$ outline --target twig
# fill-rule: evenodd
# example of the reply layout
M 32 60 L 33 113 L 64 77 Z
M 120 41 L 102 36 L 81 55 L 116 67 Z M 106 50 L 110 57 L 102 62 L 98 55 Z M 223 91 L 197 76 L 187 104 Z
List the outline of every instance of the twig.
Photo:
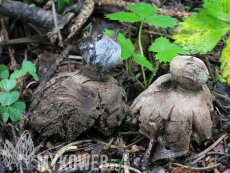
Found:
M 193 169 L 202 170 L 202 171 L 214 168 L 219 166 L 221 163 L 218 163 L 208 167 L 193 167 L 182 165 L 177 163 L 173 163 L 173 165 L 175 165 L 181 167 Z
M 125 173 L 129 173 L 129 165 L 130 167 L 129 162 L 129 150 L 126 150 L 125 154 L 124 155 L 124 167 Z
M 90 140 L 84 140 L 73 142 L 65 146 L 58 151 L 51 163 L 51 168 L 53 166 L 61 155 L 67 151 L 74 145 L 78 145 L 82 143 L 86 143 L 91 142 L 93 141 L 89 139 Z
M 94 9 L 94 4 L 95 4 L 93 0 L 85 0 L 85 3 L 82 9 L 82 10 L 78 16 L 76 17 L 75 22 L 71 27 L 71 32 L 67 38 L 68 39 L 72 37 L 86 22 L 89 17 L 92 13 Z
M 157 32 L 149 30 L 142 30 L 142 33 L 149 34 L 153 34 L 161 36 L 164 36 L 168 38 L 172 38 L 171 37 L 170 35 L 166 35 L 162 33 Z
M 125 147 L 125 149 L 129 148 L 130 146 L 134 145 L 144 139 L 146 137 L 144 137 L 135 142 Z
M 15 68 L 17 64 L 13 54 L 13 52 L 10 46 L 8 48 L 10 59 L 11 57 L 11 63 L 14 69 L 15 69 Z M 3 17 L 1 17 L 1 23 L 2 29 L 4 33 L 5 40 L 8 41 L 9 39 L 8 33 L 6 29 Z
M 146 149 L 146 153 L 142 160 L 142 171 L 146 171 L 148 168 L 149 156 L 150 158 L 152 148 L 154 143 L 154 139 L 150 139 L 149 145 L 147 151 Z
M 218 162 L 222 160 L 222 159 L 226 159 L 226 158 L 230 157 L 230 154 L 223 156 L 218 158 L 217 160 Z
M 210 92 L 219 96 L 228 100 L 230 100 L 230 98 L 229 98 L 225 96 L 220 94 L 213 91 Z
M 213 81 L 217 81 L 216 80 L 211 69 L 210 63 L 208 58 L 209 57 L 205 56 L 206 63 L 210 74 Z
M 209 147 L 205 150 L 192 158 L 190 159 L 194 160 L 192 159 L 196 159 L 204 155 L 211 150 L 218 144 L 221 142 L 219 141 L 222 141 L 227 135 L 227 133 L 224 133 L 220 138 Z
M 117 134 L 122 135 L 137 135 L 141 133 L 139 132 L 120 132 Z
M 121 165 L 120 164 L 112 163 L 109 163 L 105 164 L 101 165 L 100 164 L 99 169 L 104 170 L 105 168 L 109 168 L 107 169 L 111 168 L 110 169 L 114 167 L 118 167 L 117 168 Z M 128 167 L 128 169 L 137 173 L 143 173 L 137 169 L 136 169 L 132 167 Z M 124 169 L 124 165 L 123 165 L 120 167 Z
M 61 47 L 63 47 L 63 43 L 61 33 L 59 27 L 58 29 L 57 19 L 55 5 L 54 1 L 50 1 L 52 2 L 52 12 L 55 28 L 56 31 L 57 29 L 58 40 L 59 38 L 59 44 L 57 44 Z

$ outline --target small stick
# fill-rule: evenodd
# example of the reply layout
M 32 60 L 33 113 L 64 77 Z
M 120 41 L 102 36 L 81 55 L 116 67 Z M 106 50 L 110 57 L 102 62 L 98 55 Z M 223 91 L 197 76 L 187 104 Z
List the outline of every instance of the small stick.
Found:
M 143 157 L 142 162 L 142 171 L 146 171 L 148 168 L 149 156 L 150 158 L 152 148 L 154 143 L 154 139 L 150 139 L 149 145 L 147 151 L 146 150 L 146 155 Z
M 63 43 L 61 33 L 59 27 L 58 29 L 57 19 L 55 7 L 55 5 L 54 1 L 50 1 L 52 2 L 52 10 L 53 18 L 55 26 L 55 30 L 57 30 L 58 40 L 59 38 L 59 44 L 57 44 L 61 47 L 63 47 Z
M 120 166 L 120 164 L 110 163 L 106 163 L 108 164 L 100 165 L 99 168 L 100 169 L 102 170 L 106 168 L 111 168 L 115 167 L 119 168 Z M 137 169 L 136 169 L 132 167 L 128 167 L 128 169 L 137 173 L 143 173 Z M 123 165 L 120 167 L 124 169 L 124 165 Z
M 193 167 L 182 165 L 177 163 L 173 163 L 173 165 L 175 165 L 181 167 L 193 169 L 202 170 L 202 171 L 214 168 L 218 167 L 221 163 L 218 163 L 208 167 Z
M 219 96 L 228 100 L 230 100 L 230 98 L 227 97 L 213 91 L 210 92 Z
M 192 158 L 191 157 L 192 161 L 194 159 L 196 159 L 204 155 L 211 150 L 224 139 L 227 135 L 227 133 L 224 133 L 220 138 L 209 147 L 205 150 Z
M 15 68 L 17 64 L 13 54 L 13 52 L 10 46 L 8 48 L 10 59 L 11 57 L 11 62 L 14 69 L 15 69 Z M 9 39 L 8 33 L 6 29 L 3 17 L 1 17 L 1 21 L 2 29 L 4 33 L 5 40 L 8 41 Z
M 137 135 L 141 133 L 137 132 L 120 132 L 117 134 L 122 135 Z
M 216 81 L 215 76 L 214 78 L 213 71 L 211 69 L 210 63 L 209 60 L 207 56 L 205 56 L 206 63 L 210 74 L 213 81 Z
M 144 137 L 135 142 L 125 147 L 125 149 L 129 148 L 130 146 L 134 145 L 144 139 L 146 137 Z
M 223 156 L 218 158 L 217 160 L 218 162 L 222 160 L 223 159 L 230 157 L 230 154 Z

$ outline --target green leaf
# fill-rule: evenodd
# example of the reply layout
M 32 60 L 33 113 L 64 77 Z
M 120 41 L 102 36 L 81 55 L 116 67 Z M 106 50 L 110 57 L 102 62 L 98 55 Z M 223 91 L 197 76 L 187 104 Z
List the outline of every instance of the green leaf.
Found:
M 24 68 L 20 69 L 22 70 L 13 70 L 15 71 L 11 74 L 10 79 L 20 78 L 20 77 L 24 76 L 27 72 L 28 71 Z
M 19 96 L 19 92 L 18 91 L 14 91 L 10 93 L 2 93 L 1 95 L 0 102 L 5 105 L 9 105 L 8 106 L 12 104 L 18 100 Z
M 39 3 L 43 3 L 44 0 L 35 0 Z
M 158 10 L 153 6 L 149 4 L 145 3 L 140 3 L 136 4 L 125 7 L 125 9 L 132 11 L 139 15 L 142 19 L 143 20 L 147 17 L 152 14 L 154 14 L 158 13 Z
M 230 147 L 230 143 L 228 143 L 228 147 Z
M 36 81 L 40 80 L 39 79 L 36 73 L 36 68 L 32 62 L 30 61 L 23 61 L 23 66 L 22 64 L 23 67 L 21 68 L 24 68 L 33 76 Z
M 154 43 L 149 47 L 149 51 L 158 52 L 155 56 L 156 59 L 159 59 L 159 62 L 163 62 L 162 61 L 166 63 L 167 62 L 171 62 L 171 61 L 174 57 L 179 55 L 178 53 L 185 55 L 190 53 L 189 52 L 178 46 L 176 44 L 170 43 L 168 39 L 164 37 L 158 37 L 160 38 L 156 39 Z
M 203 0 L 204 2 L 203 6 L 207 13 L 216 18 L 223 21 L 230 21 L 230 17 L 229 19 L 230 13 L 229 9 L 230 5 L 229 0 L 228 1 L 224 0 L 226 1 L 219 1 L 207 0 Z
M 128 59 L 133 54 L 135 50 L 134 46 L 129 38 L 126 39 L 125 36 L 120 33 L 119 32 L 118 38 L 117 40 L 121 47 L 121 54 L 122 60 Z
M 147 68 L 152 71 L 156 71 L 155 70 L 153 67 L 152 63 L 149 62 L 146 57 L 143 56 L 138 54 L 133 54 L 134 60 L 135 62 Z
M 5 79 L 7 79 L 9 76 L 9 71 L 8 71 L 6 66 L 4 65 L 0 65 L 0 78 Z
M 36 68 L 32 62 L 28 61 L 26 61 L 24 60 L 22 65 L 22 69 L 18 70 L 15 70 L 14 73 L 11 74 L 10 79 L 13 79 L 18 78 L 23 76 L 28 72 L 33 76 L 36 81 L 40 80 L 39 79 L 36 73 Z
M 13 107 L 17 108 L 18 111 L 22 113 L 23 112 L 24 112 L 26 108 L 26 104 L 23 102 L 17 102 L 10 107 Z
M 134 13 L 126 12 L 119 12 L 121 13 L 117 13 L 105 15 L 106 17 L 104 18 L 109 18 L 111 20 L 118 20 L 124 22 L 124 21 L 131 22 L 140 22 L 141 20 L 141 18 L 135 14 Z
M 13 104 L 9 109 L 9 112 L 11 120 L 15 122 L 19 120 L 21 116 L 21 112 L 17 109 L 17 106 L 16 108 Z
M 66 3 L 65 1 L 67 0 L 58 0 L 58 5 L 57 12 L 60 12 L 64 7 Z
M 172 27 L 177 24 L 177 20 L 173 18 L 169 17 L 171 16 L 159 15 L 160 16 L 156 15 L 153 15 L 148 17 L 144 20 L 147 22 L 152 25 L 157 26 L 155 27 L 159 27 L 159 26 L 164 28 L 171 27 Z
M 113 34 L 115 32 L 112 30 L 105 29 L 105 31 L 103 31 L 103 34 L 109 36 Z
M 224 21 L 223 20 L 229 21 L 230 19 L 229 14 L 228 17 L 221 12 L 217 11 L 214 11 L 210 9 L 206 10 L 201 8 L 200 13 L 193 13 L 192 17 L 187 17 L 183 18 L 184 22 L 180 23 L 181 27 L 176 34 L 174 34 L 172 38 L 176 40 L 175 43 L 182 45 L 185 49 L 190 51 L 194 54 L 199 53 L 203 54 L 207 52 L 212 50 L 220 40 L 230 29 L 230 25 Z M 220 3 L 220 1 L 212 1 L 208 0 L 210 1 L 206 1 L 204 2 L 216 3 Z M 209 8 L 210 4 L 204 4 L 205 8 Z
M 0 86 L 3 90 L 8 91 L 10 91 L 12 89 L 16 86 L 17 82 L 15 79 L 8 79 L 10 80 L 6 79 L 4 79 L 0 82 Z
M 225 77 L 230 78 L 230 37 L 228 37 L 225 42 L 225 45 L 222 51 L 220 59 L 221 64 L 220 69 L 223 70 L 222 78 L 226 79 L 224 78 L 227 78 Z
M 9 108 L 4 106 L 0 106 L 0 113 L 3 117 L 3 121 L 5 124 L 8 120 L 9 116 Z
M 224 9 L 224 10 L 228 15 L 229 17 L 230 15 L 230 9 L 229 11 L 230 7 L 230 1 L 228 0 L 224 0 L 220 1 L 222 2 Z
M 130 56 L 134 53 L 135 49 L 132 43 L 128 38 L 126 39 L 124 35 L 120 33 L 119 34 L 117 40 L 121 47 L 121 54 L 122 60 L 129 59 L 127 58 L 132 57 Z M 108 35 L 108 36 L 114 33 L 114 31 L 105 29 L 105 33 L 104 31 L 103 34 Z

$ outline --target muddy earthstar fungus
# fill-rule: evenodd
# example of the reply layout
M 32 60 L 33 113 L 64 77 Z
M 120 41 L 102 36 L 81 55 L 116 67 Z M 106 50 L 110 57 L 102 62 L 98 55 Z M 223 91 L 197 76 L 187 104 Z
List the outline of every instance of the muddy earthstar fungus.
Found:
M 116 41 L 117 34 L 110 37 L 99 35 L 92 36 L 81 42 L 80 47 L 81 52 L 88 63 L 83 70 L 78 70 L 73 73 L 63 74 L 53 78 L 47 82 L 43 88 L 43 92 L 38 103 L 33 100 L 26 117 L 25 115 L 22 121 L 29 121 L 29 124 L 33 126 L 36 131 L 42 134 L 42 136 L 48 137 L 57 135 L 67 139 L 69 141 L 73 141 L 76 137 L 92 128 L 96 129 L 106 136 L 111 135 L 121 124 L 125 117 L 126 106 L 125 104 L 126 98 L 125 91 L 120 87 L 115 79 L 108 75 L 104 76 L 103 80 L 94 80 L 97 79 L 101 79 L 101 73 L 118 64 L 121 62 L 121 51 L 120 45 Z M 40 92 L 38 88 L 35 93 Z
M 171 61 L 170 68 L 170 74 L 167 74 L 160 77 L 150 86 L 135 99 L 129 110 L 129 114 L 133 117 L 140 111 L 140 132 L 151 139 L 157 139 L 160 135 L 166 140 L 166 144 L 171 150 L 182 154 L 187 152 L 189 149 L 190 139 L 192 131 L 197 133 L 200 141 L 211 138 L 212 128 L 211 114 L 213 110 L 212 98 L 209 90 L 205 83 L 206 83 L 209 74 L 206 66 L 200 59 L 190 56 L 177 56 Z

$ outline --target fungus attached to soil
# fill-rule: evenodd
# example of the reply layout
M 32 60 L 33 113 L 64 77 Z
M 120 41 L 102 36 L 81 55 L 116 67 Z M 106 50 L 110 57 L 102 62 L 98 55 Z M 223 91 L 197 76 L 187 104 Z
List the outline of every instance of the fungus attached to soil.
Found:
M 136 98 L 130 108 L 129 113 L 131 116 L 135 116 L 140 111 L 140 132 L 151 139 L 163 136 L 167 145 L 172 151 L 180 153 L 185 153 L 189 150 L 190 138 L 193 131 L 197 133 L 200 141 L 211 138 L 212 128 L 211 114 L 213 111 L 213 107 L 211 94 L 205 83 L 206 83 L 209 74 L 206 66 L 200 59 L 190 56 L 177 56 L 171 61 L 170 68 L 170 74 L 167 74 L 160 77 L 147 89 Z
M 93 80 L 89 77 L 86 76 L 79 70 L 73 73 L 64 74 L 53 78 L 48 82 L 44 88 L 44 91 L 40 99 L 39 104 L 29 109 L 29 123 L 33 126 L 35 130 L 42 134 L 42 136 L 53 136 L 57 135 L 67 139 L 69 141 L 73 141 L 77 136 L 93 127 L 106 136 L 110 135 L 114 132 L 116 128 L 120 126 L 125 116 L 124 112 L 126 108 L 125 103 L 126 96 L 124 90 L 120 87 L 115 79 L 107 75 L 106 81 L 99 81 Z

